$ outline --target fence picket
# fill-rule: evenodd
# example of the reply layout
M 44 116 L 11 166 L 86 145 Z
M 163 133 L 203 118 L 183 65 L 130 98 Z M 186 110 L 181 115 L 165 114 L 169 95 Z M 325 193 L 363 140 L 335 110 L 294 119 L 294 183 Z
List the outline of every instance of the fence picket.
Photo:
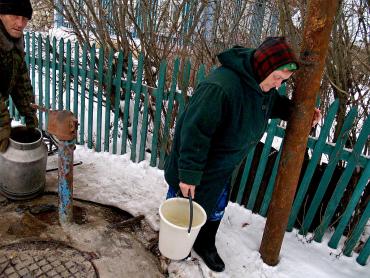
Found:
M 54 36 L 52 43 L 52 57 L 53 55 L 52 64 L 52 95 L 51 104 L 52 110 L 56 110 L 56 93 L 57 75 L 56 71 L 57 59 L 57 51 L 56 47 L 57 43 L 56 39 Z
M 353 107 L 347 115 L 342 128 L 334 149 L 329 157 L 329 161 L 315 193 L 315 194 L 307 212 L 301 228 L 302 232 L 308 231 L 311 225 L 315 215 L 320 205 L 328 186 L 337 164 L 340 158 L 340 154 L 343 149 L 343 147 L 347 140 L 349 134 L 350 128 L 357 114 L 357 109 Z
M 70 100 L 71 102 L 70 95 L 71 84 L 70 86 L 71 79 L 71 44 L 70 40 L 67 41 L 66 58 L 66 66 L 65 64 L 66 72 L 65 86 L 66 94 L 66 99 L 65 104 L 66 110 L 70 110 Z
M 73 111 L 74 115 L 76 118 L 77 119 L 79 118 L 78 105 L 78 96 L 79 76 L 79 45 L 76 41 L 75 43 L 74 48 L 74 60 L 73 73 L 74 85 L 73 104 Z
M 326 209 L 323 219 L 318 228 L 315 232 L 314 241 L 321 242 L 323 236 L 325 231 L 328 227 L 338 205 L 342 197 L 346 187 L 357 164 L 358 157 L 361 155 L 362 149 L 368 138 L 370 131 L 370 117 L 368 117 L 364 123 L 358 139 L 353 148 L 352 154 L 348 162 L 346 167 L 339 180 Z
M 43 77 L 42 70 L 43 72 L 42 61 L 43 57 L 42 56 L 42 41 L 41 34 L 39 34 L 38 39 L 37 46 L 38 44 L 38 55 L 37 59 L 38 73 L 38 104 L 40 107 L 43 106 Z M 43 126 L 43 113 L 39 108 L 38 113 L 38 117 L 39 121 L 38 126 L 41 130 Z
M 125 154 L 126 152 L 127 145 L 128 129 L 128 122 L 130 110 L 131 93 L 132 83 L 132 70 L 133 64 L 132 57 L 132 53 L 130 52 L 128 56 L 128 65 L 126 81 L 125 90 L 125 102 L 124 109 L 123 122 L 122 133 L 121 150 L 121 154 Z
M 114 100 L 115 100 L 114 107 L 114 114 L 113 135 L 113 146 L 112 153 L 115 154 L 117 153 L 117 149 L 118 131 L 118 123 L 120 104 L 120 98 L 122 82 L 121 76 L 122 78 L 123 64 L 123 53 L 124 52 L 120 51 L 118 57 L 117 70 L 116 75 L 114 81 L 115 85 Z
M 103 81 L 104 61 L 104 48 L 100 46 L 99 50 L 99 54 L 98 75 L 98 81 L 97 104 L 97 119 L 96 144 L 95 149 L 98 153 L 99 152 L 101 151 L 101 147 L 102 127 L 102 103 L 103 91 L 102 93 L 103 87 Z
M 323 148 L 324 148 L 331 127 L 339 107 L 339 100 L 335 100 L 328 110 L 328 113 L 316 144 L 313 150 L 312 156 L 308 164 L 302 180 L 293 203 L 288 223 L 287 230 L 291 231 L 295 222 L 300 209 L 310 184 L 312 177 L 317 166 L 321 158 Z
M 365 266 L 368 258 L 370 254 L 370 238 L 369 236 L 366 242 L 361 251 L 356 260 L 360 265 Z
M 105 117 L 104 138 L 104 151 L 109 151 L 109 141 L 110 141 L 109 137 L 110 131 L 109 133 L 110 127 L 110 102 L 111 104 L 110 97 L 112 87 L 113 73 L 112 66 L 113 68 L 113 58 L 114 54 L 113 49 L 110 49 L 108 61 L 108 66 L 107 64 L 108 69 L 107 73 L 105 77 L 106 89 L 106 102 Z
M 242 204 L 242 199 L 244 194 L 245 188 L 248 178 L 252 163 L 254 155 L 255 149 L 255 147 L 251 149 L 247 156 L 247 159 L 244 168 L 240 185 L 237 196 L 237 203 Z
M 343 251 L 343 254 L 347 256 L 351 256 L 352 251 L 360 237 L 368 220 L 369 220 L 370 214 L 370 203 L 369 201 L 364 212 L 352 233 L 348 239 L 345 244 L 345 247 Z
M 136 155 L 137 147 L 136 149 L 137 139 L 137 129 L 139 113 L 139 108 L 141 92 L 142 84 L 143 71 L 144 63 L 144 57 L 143 53 L 140 53 L 138 61 L 138 70 L 136 83 L 134 87 L 134 91 L 135 95 L 134 100 L 134 107 L 132 133 L 132 137 L 131 152 L 130 159 L 135 162 L 136 160 Z
M 143 104 L 144 108 L 142 122 L 141 136 L 140 143 L 140 147 L 139 158 L 138 162 L 143 161 L 145 158 L 145 152 L 147 135 L 148 121 L 148 111 L 149 99 L 147 87 L 144 87 L 143 90 L 144 99 Z
M 63 110 L 63 96 L 64 94 L 63 83 L 64 77 L 63 79 L 64 73 L 64 66 L 63 68 L 64 62 L 64 40 L 62 37 L 59 42 L 59 54 L 58 52 L 59 57 L 58 62 L 58 110 Z
M 96 55 L 95 44 L 93 44 L 90 50 L 90 63 L 88 76 L 89 80 L 89 88 L 88 109 L 88 140 L 87 144 L 89 149 L 92 149 L 93 145 L 93 124 L 94 120 L 93 113 L 94 109 L 93 105 L 94 101 L 94 89 L 95 69 L 95 57 Z
M 50 109 L 50 41 L 49 36 L 47 36 L 45 44 L 45 92 L 45 107 L 46 109 Z M 49 113 L 45 113 L 45 129 L 47 130 L 49 118 Z
M 80 103 L 81 107 L 80 114 L 80 138 L 79 143 L 84 145 L 85 141 L 85 137 L 84 139 L 85 133 L 85 93 L 86 87 L 87 67 L 87 46 L 86 42 L 83 46 L 82 61 L 82 68 L 80 74 L 81 78 L 80 95 Z
M 176 58 L 175 63 L 174 61 L 174 66 L 171 83 L 171 87 L 168 95 L 168 99 L 167 112 L 164 126 L 163 131 L 163 136 L 160 153 L 160 160 L 158 166 L 159 169 L 163 169 L 164 165 L 164 161 L 166 150 L 167 145 L 169 137 L 169 131 L 170 127 L 169 126 L 172 118 L 172 114 L 174 103 L 178 75 L 180 62 L 179 58 Z
M 356 207 L 356 206 L 360 199 L 362 195 L 364 190 L 368 183 L 370 178 L 370 160 L 369 160 L 367 165 L 362 174 L 360 180 L 359 180 L 353 193 L 352 194 L 350 202 L 349 202 L 345 211 L 341 217 L 339 224 L 337 226 L 335 231 L 328 244 L 331 248 L 337 248 L 340 239 Z

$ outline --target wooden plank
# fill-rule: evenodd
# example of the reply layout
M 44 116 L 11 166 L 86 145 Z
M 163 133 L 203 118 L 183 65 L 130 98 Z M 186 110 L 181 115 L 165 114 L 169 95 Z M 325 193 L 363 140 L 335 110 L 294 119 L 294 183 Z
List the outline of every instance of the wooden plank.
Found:
M 96 145 L 95 150 L 100 153 L 101 149 L 102 128 L 102 96 L 103 84 L 104 64 L 104 48 L 100 46 L 99 50 L 99 54 L 98 75 L 98 79 L 97 106 L 97 120 Z
M 79 76 L 79 46 L 78 42 L 75 42 L 74 47 L 74 63 L 73 67 L 74 85 L 73 105 L 73 110 L 74 116 L 75 116 L 77 120 L 79 115 L 78 110 L 78 96 Z
M 357 108 L 352 108 L 346 117 L 335 147 L 331 154 L 329 158 L 329 162 L 326 168 L 315 193 L 314 197 L 306 214 L 302 225 L 301 232 L 303 234 L 308 231 L 311 225 L 317 211 L 321 203 L 330 181 L 334 172 L 336 166 L 340 158 L 340 154 L 343 149 L 343 147 L 347 140 L 349 135 L 350 129 L 357 114 Z
M 134 100 L 134 109 L 133 113 L 132 132 L 132 137 L 131 152 L 130 159 L 134 162 L 136 161 L 137 139 L 137 131 L 139 112 L 139 108 L 141 92 L 142 84 L 143 71 L 144 63 L 144 57 L 143 53 L 140 53 L 139 57 L 137 73 L 137 78 L 136 83 L 134 87 L 134 91 L 135 95 Z
M 121 150 L 121 154 L 125 154 L 126 152 L 127 147 L 128 127 L 128 122 L 130 110 L 131 93 L 132 81 L 131 83 L 132 77 L 132 70 L 133 64 L 132 57 L 132 53 L 130 52 L 128 56 L 128 67 L 126 80 L 125 89 L 125 103 L 124 107 L 123 124 L 122 133 Z
M 368 258 L 369 258 L 370 252 L 370 238 L 369 236 L 359 255 L 356 260 L 360 265 L 365 266 Z
M 257 169 L 255 177 L 249 197 L 247 204 L 247 209 L 252 210 L 253 210 L 260 186 L 265 170 L 272 144 L 274 138 L 277 125 L 279 121 L 280 120 L 274 119 L 272 119 L 269 125 L 267 130 L 267 134 L 264 146 L 260 157 L 260 161 L 258 166 Z
M 89 88 L 88 109 L 88 148 L 92 150 L 93 144 L 93 124 L 94 120 L 93 116 L 94 106 L 93 107 L 94 101 L 94 90 L 95 70 L 95 63 L 96 49 L 95 44 L 93 44 L 90 50 L 90 63 L 88 76 L 89 80 Z
M 137 162 L 143 161 L 145 158 L 145 152 L 147 135 L 148 121 L 148 111 L 149 99 L 147 87 L 145 87 L 143 88 L 144 100 L 144 104 L 143 102 L 144 108 L 142 122 L 141 137 L 140 142 L 139 161 Z
M 174 103 L 175 93 L 176 93 L 177 81 L 179 69 L 180 61 L 177 57 L 174 63 L 174 64 L 171 83 L 171 87 L 169 92 L 166 118 L 163 130 L 163 136 L 160 153 L 160 158 L 158 166 L 159 169 L 163 169 L 166 151 L 167 143 L 168 145 L 169 133 L 170 127 L 169 126 L 171 122 Z
M 37 59 L 38 73 L 38 103 L 41 108 L 43 105 L 43 69 L 42 60 L 43 58 L 42 53 L 43 55 L 42 48 L 42 38 L 40 34 L 39 33 L 38 40 L 38 55 Z M 43 129 L 43 116 L 44 112 L 39 109 L 38 112 L 38 117 L 39 121 L 38 125 L 39 129 Z
M 45 46 L 45 107 L 46 109 L 50 109 L 50 41 L 49 36 L 46 37 Z M 48 113 L 45 113 L 45 130 L 47 130 L 49 117 Z
M 104 151 L 109 152 L 109 144 L 110 122 L 110 112 L 111 114 L 110 107 L 111 103 L 110 98 L 110 96 L 112 85 L 113 76 L 112 78 L 113 71 L 112 73 L 113 61 L 114 53 L 113 49 L 110 49 L 108 61 L 108 66 L 107 64 L 108 69 L 107 73 L 105 77 L 106 89 L 106 104 L 105 117 L 104 138 Z
M 187 59 L 184 66 L 183 71 L 182 83 L 181 90 L 182 90 L 181 93 L 183 98 L 182 98 L 183 100 L 187 99 L 187 91 L 189 86 L 190 80 L 190 78 L 191 64 L 189 59 Z M 185 101 L 180 101 L 179 104 L 179 115 L 181 115 L 184 110 L 185 106 Z
M 370 132 L 370 116 L 365 121 L 359 136 L 353 148 L 352 154 L 348 162 L 346 167 L 339 180 L 332 196 L 329 202 L 324 215 L 323 220 L 320 225 L 315 232 L 314 240 L 321 243 L 324 233 L 328 227 L 338 205 L 342 197 L 346 187 L 351 177 L 354 170 L 357 165 L 357 161 L 359 154 L 361 154 L 363 147 L 367 140 Z
M 350 201 L 347 206 L 346 209 L 341 217 L 339 224 L 337 226 L 335 231 L 328 244 L 331 248 L 336 249 L 338 245 L 340 239 L 350 219 L 353 214 L 356 207 L 369 181 L 370 177 L 370 160 L 369 160 L 366 168 L 364 169 L 360 179 L 357 184 L 352 194 Z
M 237 196 L 237 203 L 241 205 L 246 185 L 251 167 L 254 155 L 255 149 L 255 147 L 253 147 L 248 154 L 246 162 L 244 167 L 241 181 Z
M 270 204 L 274 188 L 276 176 L 277 176 L 279 162 L 281 157 L 283 142 L 282 142 L 277 156 L 275 161 L 274 164 L 270 179 L 269 180 L 268 186 L 267 186 L 263 201 L 262 200 L 262 205 L 259 213 L 260 215 L 265 217 L 267 214 L 268 209 Z
M 56 99 L 57 75 L 56 71 L 57 57 L 57 42 L 55 37 L 53 37 L 52 44 L 52 55 L 53 59 L 52 60 L 52 93 L 51 106 L 52 110 L 56 110 Z
M 84 145 L 85 143 L 85 137 L 84 139 L 85 133 L 85 94 L 86 86 L 87 66 L 87 45 L 86 42 L 83 46 L 82 61 L 82 67 L 80 75 L 81 77 L 80 98 L 80 122 L 79 120 L 80 126 L 80 133 L 79 144 Z
M 64 90 L 63 86 L 64 80 L 63 75 L 64 77 L 64 66 L 63 68 L 64 62 L 64 40 L 62 37 L 59 42 L 59 50 L 58 69 L 58 110 L 62 110 L 64 109 L 63 100 Z
M 347 241 L 344 248 L 343 253 L 346 256 L 351 256 L 352 252 L 362 233 L 369 219 L 370 215 L 370 203 L 369 201 L 364 212 L 356 226 L 352 232 L 351 235 Z
M 27 32 L 24 38 L 25 40 L 25 53 L 26 51 L 25 60 L 26 64 L 29 70 L 30 64 L 30 34 L 31 33 Z
M 112 153 L 115 154 L 117 153 L 117 149 L 118 131 L 118 121 L 119 117 L 120 101 L 120 97 L 122 82 L 123 60 L 123 53 L 124 52 L 120 51 L 118 57 L 117 69 L 115 79 L 115 97 L 114 114 L 113 135 L 113 146 Z
M 198 70 L 195 84 L 194 89 L 198 86 L 197 85 L 205 79 L 205 65 L 203 64 L 201 64 Z
M 71 98 L 70 100 L 71 78 L 71 42 L 72 41 L 68 40 L 66 46 L 66 64 L 65 68 L 66 74 L 66 78 L 65 82 L 66 86 L 65 91 L 66 89 L 66 102 L 65 104 L 66 110 L 70 110 L 71 109 L 70 106 Z
M 167 63 L 166 60 L 163 60 L 160 65 L 159 76 L 158 87 L 156 91 L 156 106 L 155 104 L 156 109 L 154 119 L 154 125 L 153 134 L 151 155 L 150 166 L 154 166 L 153 167 L 157 165 L 157 154 L 159 135 L 161 120 L 162 103 L 164 91 L 164 87 L 166 74 Z
M 35 88 L 35 70 L 36 52 L 36 42 L 35 33 L 32 33 L 32 55 L 30 57 L 30 61 L 31 77 L 32 87 Z
M 336 99 L 328 109 L 327 117 L 326 117 L 318 139 L 312 154 L 312 156 L 308 164 L 302 180 L 295 197 L 291 211 L 288 223 L 287 230 L 290 231 L 292 230 L 298 214 L 302 204 L 304 200 L 312 178 L 318 163 L 319 163 L 322 155 L 322 151 L 324 147 L 332 125 L 339 107 L 339 101 Z

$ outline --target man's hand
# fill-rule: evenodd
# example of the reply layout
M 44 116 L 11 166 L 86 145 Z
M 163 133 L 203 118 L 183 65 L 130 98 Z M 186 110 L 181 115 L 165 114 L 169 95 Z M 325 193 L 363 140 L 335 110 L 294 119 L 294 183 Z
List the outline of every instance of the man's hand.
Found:
M 315 108 L 313 117 L 312 122 L 312 127 L 315 127 L 320 121 L 322 117 L 320 109 L 316 108 Z
M 0 127 L 0 152 L 3 153 L 7 150 L 9 143 L 9 138 L 11 133 L 11 129 L 10 125 L 5 125 L 7 126 Z
M 190 190 L 191 196 L 194 200 L 195 190 L 195 185 L 191 185 L 181 182 L 180 182 L 179 186 L 183 196 L 186 197 L 188 197 L 189 188 Z

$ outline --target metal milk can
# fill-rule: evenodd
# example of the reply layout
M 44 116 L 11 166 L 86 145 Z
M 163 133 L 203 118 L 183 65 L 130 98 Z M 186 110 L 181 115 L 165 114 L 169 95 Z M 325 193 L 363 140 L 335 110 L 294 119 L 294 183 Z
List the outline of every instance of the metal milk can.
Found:
M 9 147 L 5 153 L 0 153 L 0 189 L 3 194 L 10 199 L 19 200 L 29 199 L 34 197 L 44 190 L 45 182 L 47 155 L 47 148 L 42 139 L 42 132 L 38 129 L 29 129 L 23 126 L 18 126 L 11 129 L 10 142 Z

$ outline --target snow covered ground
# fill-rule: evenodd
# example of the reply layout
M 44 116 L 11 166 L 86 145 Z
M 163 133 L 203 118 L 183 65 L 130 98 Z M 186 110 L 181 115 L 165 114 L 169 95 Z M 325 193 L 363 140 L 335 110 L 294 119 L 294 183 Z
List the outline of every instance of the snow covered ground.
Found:
M 309 277 L 317 278 L 322 277 L 370 277 L 370 266 L 361 266 L 355 261 L 357 254 L 352 257 L 343 256 L 340 249 L 333 250 L 327 246 L 329 236 L 323 239 L 323 243 L 309 242 L 310 235 L 305 238 L 299 235 L 296 230 L 290 233 L 286 233 L 281 252 L 280 263 L 275 267 L 271 267 L 263 263 L 258 252 L 264 229 L 265 219 L 234 203 L 229 203 L 217 237 L 216 244 L 220 254 L 226 264 L 226 270 L 220 274 L 210 271 L 200 259 L 190 259 L 186 261 L 172 261 L 169 267 L 170 277 L 262 277 L 274 278 Z M 148 160 L 136 164 L 129 161 L 129 154 L 122 156 L 105 153 L 98 153 L 78 145 L 75 154 L 75 162 L 82 160 L 83 164 L 74 168 L 74 186 L 74 197 L 115 206 L 127 211 L 136 216 L 144 213 L 147 220 L 154 229 L 159 230 L 159 220 L 158 209 L 160 204 L 164 201 L 167 188 L 163 175 L 163 171 L 149 166 Z M 48 159 L 48 168 L 55 168 L 57 156 L 53 156 Z M 193 257 L 197 258 L 195 252 Z

